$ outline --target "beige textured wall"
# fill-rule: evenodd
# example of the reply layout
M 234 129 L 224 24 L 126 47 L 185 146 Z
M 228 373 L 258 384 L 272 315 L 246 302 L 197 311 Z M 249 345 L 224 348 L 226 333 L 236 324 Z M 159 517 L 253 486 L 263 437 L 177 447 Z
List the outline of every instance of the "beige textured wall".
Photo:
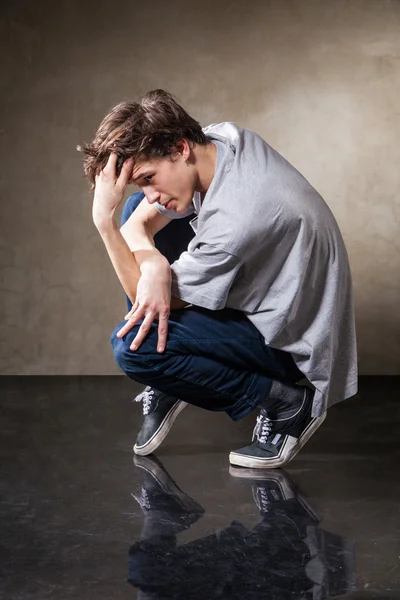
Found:
M 90 139 L 105 112 L 119 101 L 137 96 L 157 86 L 175 93 L 190 112 L 204 124 L 229 119 L 259 132 L 300 170 L 324 196 L 339 221 L 349 252 L 354 279 L 361 373 L 368 374 L 400 374 L 400 253 L 399 230 L 400 208 L 400 3 L 388 0 L 307 0 L 233 1 L 204 0 L 195 4 L 187 0 L 146 2 L 90 0 L 32 1 L 15 0 L 2 3 L 1 134 L 1 328 L 0 373 L 5 374 L 118 374 L 108 342 L 109 333 L 125 312 L 123 295 L 96 230 L 91 223 L 91 202 L 81 170 L 81 157 L 75 150 L 76 143 Z

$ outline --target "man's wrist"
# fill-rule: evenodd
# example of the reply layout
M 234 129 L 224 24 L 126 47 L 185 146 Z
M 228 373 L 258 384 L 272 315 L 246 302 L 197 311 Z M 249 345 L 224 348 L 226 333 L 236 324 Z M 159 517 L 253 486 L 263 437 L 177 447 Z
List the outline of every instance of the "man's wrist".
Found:
M 169 277 L 170 273 L 170 266 L 167 260 L 159 251 L 155 249 L 153 250 L 139 250 L 134 252 L 135 258 L 140 268 L 142 274 L 149 274 L 153 272 L 158 272 L 156 273 L 165 272 Z
M 116 224 L 115 220 L 114 213 L 93 213 L 93 221 L 100 234 L 101 234 L 115 228 Z

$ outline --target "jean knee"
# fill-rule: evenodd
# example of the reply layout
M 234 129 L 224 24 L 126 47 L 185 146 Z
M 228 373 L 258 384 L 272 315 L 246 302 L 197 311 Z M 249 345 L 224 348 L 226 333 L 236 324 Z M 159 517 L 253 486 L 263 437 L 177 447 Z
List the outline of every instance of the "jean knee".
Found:
M 131 361 L 134 354 L 130 349 L 130 345 L 132 342 L 131 336 L 127 335 L 120 337 L 117 336 L 118 331 L 122 328 L 125 322 L 121 322 L 123 323 L 118 324 L 111 334 L 110 341 L 113 351 L 115 360 L 122 370 L 126 370 L 127 363 Z
M 155 343 L 151 343 L 146 339 L 136 351 L 132 351 L 130 347 L 140 328 L 140 323 L 136 325 L 123 337 L 117 337 L 117 332 L 127 323 L 124 321 L 118 325 L 113 331 L 111 335 L 110 340 L 113 350 L 115 360 L 119 367 L 126 373 L 142 373 L 145 371 L 152 370 L 150 365 L 154 363 L 158 356 L 153 347 Z

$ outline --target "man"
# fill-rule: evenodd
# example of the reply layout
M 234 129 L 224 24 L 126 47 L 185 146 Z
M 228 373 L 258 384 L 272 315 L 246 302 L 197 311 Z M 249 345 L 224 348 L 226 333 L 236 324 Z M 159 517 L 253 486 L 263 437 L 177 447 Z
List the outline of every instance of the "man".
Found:
M 77 147 L 85 153 L 84 168 L 94 190 L 93 218 L 121 283 L 132 305 L 125 322 L 116 328 L 111 339 L 117 363 L 130 378 L 147 386 L 140 398 L 143 402 L 144 422 L 133 450 L 140 455 L 152 454 L 162 442 L 187 402 L 211 410 L 225 411 L 234 421 L 260 407 L 251 444 L 230 454 L 231 464 L 254 468 L 279 467 L 291 460 L 323 422 L 328 406 L 357 393 L 356 346 L 350 270 L 346 250 L 335 219 L 321 197 L 291 165 L 256 134 L 226 122 L 203 129 L 166 91 L 154 90 L 140 101 L 120 103 L 104 118 L 92 143 Z M 120 231 L 113 218 L 129 183 L 136 183 L 145 195 L 129 197 Z

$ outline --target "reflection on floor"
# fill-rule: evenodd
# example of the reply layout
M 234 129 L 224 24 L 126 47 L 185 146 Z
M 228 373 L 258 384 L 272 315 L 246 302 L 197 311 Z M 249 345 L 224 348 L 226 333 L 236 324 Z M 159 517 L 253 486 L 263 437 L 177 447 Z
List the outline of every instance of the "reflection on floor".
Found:
M 140 388 L 123 377 L 2 377 L 0 461 L 3 467 L 0 501 L 1 536 L 0 598 L 6 600 L 107 600 L 123 598 L 146 600 L 322 600 L 329 597 L 350 600 L 400 600 L 400 491 L 399 470 L 400 380 L 396 378 L 362 378 L 359 397 L 332 408 L 323 426 L 285 470 L 262 471 L 229 467 L 228 451 L 244 445 L 251 435 L 255 413 L 235 425 L 224 414 L 214 414 L 189 407 L 182 414 L 156 456 L 132 457 L 132 444 L 141 420 L 139 407 L 130 402 Z
M 293 598 L 306 598 L 322 600 L 355 589 L 354 546 L 342 537 L 318 528 L 321 518 L 306 498 L 299 493 L 289 475 L 281 470 L 266 471 L 230 468 L 230 475 L 246 479 L 260 515 L 260 522 L 250 529 L 235 520 L 225 529 L 180 546 L 176 545 L 178 533 L 192 526 L 204 513 L 204 509 L 180 489 L 155 457 L 134 457 L 135 466 L 142 471 L 141 496 L 135 496 L 144 513 L 144 523 L 140 542 L 135 543 L 130 550 L 129 581 L 142 591 L 141 600 L 175 599 L 184 600 L 191 598 L 198 600 L 220 598 L 248 600 L 259 597 L 278 598 L 282 600 Z

